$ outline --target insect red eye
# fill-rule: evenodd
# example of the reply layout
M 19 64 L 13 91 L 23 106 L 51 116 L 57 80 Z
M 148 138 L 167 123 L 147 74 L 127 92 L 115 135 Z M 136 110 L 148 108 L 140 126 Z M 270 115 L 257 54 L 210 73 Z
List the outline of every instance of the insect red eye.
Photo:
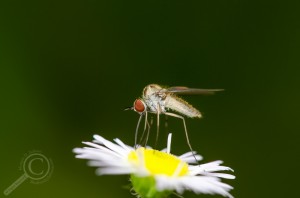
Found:
M 143 101 L 139 99 L 136 99 L 134 103 L 134 110 L 141 113 L 145 111 L 145 105 Z

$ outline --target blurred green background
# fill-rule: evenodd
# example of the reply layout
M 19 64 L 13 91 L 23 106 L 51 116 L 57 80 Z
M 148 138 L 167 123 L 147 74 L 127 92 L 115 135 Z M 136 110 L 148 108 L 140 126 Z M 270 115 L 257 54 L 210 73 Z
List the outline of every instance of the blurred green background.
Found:
M 176 0 L 108 1 L 85 0 L 87 1 L 0 1 L 0 69 L 1 111 L 0 138 L 1 142 L 0 197 L 4 197 L 2 192 L 23 173 L 18 168 L 24 154 L 32 150 L 40 150 L 53 161 L 54 171 L 49 181 L 36 185 L 25 182 L 7 197 L 92 197 L 133 197 L 125 187 L 128 183 L 128 176 L 94 176 L 95 169 L 86 166 L 86 161 L 75 159 L 71 149 L 82 146 L 81 141 L 91 141 L 93 134 L 99 134 L 110 140 L 116 137 L 131 145 L 134 141 L 134 132 L 138 116 L 135 112 L 123 112 L 124 107 L 131 106 L 135 98 L 139 97 L 144 86 L 151 83 L 173 86 L 186 86 L 198 88 L 223 88 L 227 90 L 214 96 L 184 97 L 204 114 L 204 118 L 200 120 L 186 119 L 193 148 L 204 156 L 204 162 L 220 159 L 235 170 L 236 180 L 227 182 L 236 187 L 231 193 L 236 197 L 296 197 L 299 193 L 295 192 L 299 184 L 297 176 L 299 165 L 299 65 L 300 39 L 299 6 L 298 1 L 203 0 L 181 1 Z M 169 117 L 169 132 L 173 133 L 173 154 L 188 152 L 181 121 Z M 158 148 L 164 148 L 166 141 L 166 132 L 162 126 Z M 217 197 L 221 196 L 197 195 L 187 192 L 184 197 Z

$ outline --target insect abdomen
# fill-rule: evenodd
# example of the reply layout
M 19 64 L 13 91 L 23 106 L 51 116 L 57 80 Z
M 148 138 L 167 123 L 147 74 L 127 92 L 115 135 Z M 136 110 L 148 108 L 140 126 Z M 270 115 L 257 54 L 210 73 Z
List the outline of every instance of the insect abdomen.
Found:
M 188 117 L 195 118 L 197 117 L 200 118 L 202 117 L 201 113 L 191 105 L 186 102 L 180 98 L 175 96 L 168 96 L 165 101 L 165 107 L 180 113 Z

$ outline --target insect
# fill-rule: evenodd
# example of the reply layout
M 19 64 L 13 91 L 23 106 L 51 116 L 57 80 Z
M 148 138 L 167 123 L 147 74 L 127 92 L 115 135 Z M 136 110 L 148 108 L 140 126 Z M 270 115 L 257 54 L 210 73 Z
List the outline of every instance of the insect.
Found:
M 145 122 L 143 136 L 147 126 L 151 127 L 148 122 L 148 113 L 152 113 L 157 115 L 157 127 L 156 142 L 157 142 L 159 131 L 159 120 L 160 114 L 165 114 L 165 115 L 182 119 L 186 137 L 187 143 L 192 152 L 192 148 L 189 139 L 186 125 L 184 116 L 191 118 L 201 118 L 202 116 L 199 110 L 198 110 L 181 98 L 176 95 L 209 95 L 213 94 L 218 91 L 222 91 L 224 89 L 203 89 L 191 88 L 180 86 L 164 88 L 159 85 L 155 84 L 151 84 L 146 86 L 143 90 L 142 97 L 135 100 L 133 106 L 125 110 L 131 109 L 140 114 L 136 129 L 135 136 L 135 146 L 137 142 L 138 131 L 141 120 L 144 115 L 145 117 Z

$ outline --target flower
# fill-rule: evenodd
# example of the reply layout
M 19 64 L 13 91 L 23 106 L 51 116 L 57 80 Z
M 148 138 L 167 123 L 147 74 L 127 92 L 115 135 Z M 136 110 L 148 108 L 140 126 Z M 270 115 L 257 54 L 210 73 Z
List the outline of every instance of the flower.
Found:
M 89 165 L 97 167 L 96 173 L 99 175 L 110 174 L 129 174 L 133 189 L 139 197 L 155 198 L 166 197 L 174 191 L 181 194 L 186 190 L 190 190 L 197 194 L 203 193 L 208 194 L 219 194 L 230 198 L 234 197 L 228 191 L 232 189 L 231 186 L 222 182 L 220 178 L 231 179 L 235 179 L 234 175 L 216 172 L 228 170 L 233 171 L 230 167 L 221 166 L 222 161 L 215 161 L 203 164 L 195 164 L 195 160 L 200 161 L 202 157 L 191 151 L 179 156 L 170 154 L 171 142 L 171 133 L 168 138 L 167 148 L 161 151 L 156 150 L 149 147 L 133 147 L 126 145 L 119 139 L 114 139 L 115 143 L 109 141 L 98 135 L 94 135 L 94 142 L 82 142 L 90 147 L 76 148 L 72 151 L 77 154 L 76 158 L 89 159 Z

